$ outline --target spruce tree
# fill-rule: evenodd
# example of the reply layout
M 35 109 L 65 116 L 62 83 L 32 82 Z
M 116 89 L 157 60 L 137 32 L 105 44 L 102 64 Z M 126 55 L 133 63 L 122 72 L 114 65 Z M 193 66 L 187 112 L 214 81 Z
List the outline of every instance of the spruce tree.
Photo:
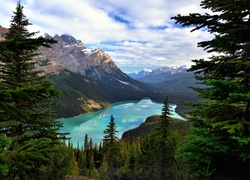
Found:
M 206 30 L 215 36 L 212 40 L 199 42 L 198 46 L 203 48 L 210 53 L 215 53 L 218 55 L 213 55 L 206 60 L 202 59 L 192 61 L 196 64 L 191 67 L 190 71 L 195 71 L 197 80 L 206 85 L 206 88 L 194 88 L 202 99 L 199 103 L 193 103 L 194 110 L 190 114 L 194 129 L 187 139 L 179 149 L 180 157 L 184 158 L 190 166 L 193 174 L 199 176 L 223 178 L 244 178 L 250 175 L 248 169 L 250 162 L 250 95 L 250 65 L 249 61 L 250 55 L 250 1 L 246 0 L 227 0 L 223 1 L 217 0 L 203 0 L 200 4 L 202 8 L 211 10 L 212 13 L 201 14 L 197 13 L 192 13 L 186 16 L 178 15 L 172 18 L 178 23 L 184 26 L 194 26 L 192 31 L 199 30 Z
M 114 115 L 111 115 L 109 124 L 108 124 L 106 129 L 104 131 L 104 143 L 110 144 L 109 145 L 114 143 L 114 142 L 118 140 L 117 136 L 116 135 L 117 131 L 118 132 L 116 129 L 117 127 L 114 120 L 115 120 L 113 116 Z
M 12 149 L 30 139 L 49 138 L 56 140 L 61 137 L 58 131 L 61 126 L 59 122 L 51 118 L 54 113 L 51 109 L 52 107 L 54 98 L 59 96 L 59 91 L 55 89 L 50 82 L 45 79 L 44 73 L 37 71 L 35 67 L 36 62 L 32 59 L 37 55 L 36 51 L 41 46 L 50 47 L 50 43 L 55 43 L 54 39 L 46 39 L 41 37 L 35 38 L 31 38 L 37 33 L 29 33 L 26 26 L 31 25 L 23 13 L 23 7 L 19 1 L 11 21 L 11 25 L 8 31 L 5 35 L 5 40 L 0 42 L 0 80 L 1 78 L 0 87 L 0 132 L 5 134 L 13 139 Z
M 173 136 L 172 136 L 170 124 L 171 119 L 170 114 L 171 116 L 170 107 L 168 102 L 168 98 L 167 96 L 163 104 L 162 112 L 159 119 L 159 124 L 155 128 L 151 130 L 150 134 L 143 140 L 141 148 L 142 154 L 141 163 L 144 170 L 144 175 L 146 179 L 174 179 L 177 172 L 173 172 L 174 166 L 175 166 L 174 153 L 176 146 L 175 140 Z
M 67 173 L 69 173 L 72 166 L 71 153 L 61 141 L 63 135 L 58 132 L 61 125 L 58 121 L 55 121 L 52 117 L 54 113 L 51 109 L 53 104 L 53 99 L 60 94 L 46 78 L 43 72 L 37 71 L 35 67 L 36 62 L 32 59 L 38 54 L 36 52 L 40 46 L 49 47 L 51 44 L 56 42 L 52 39 L 47 39 L 40 37 L 32 37 L 38 33 L 29 33 L 26 26 L 31 25 L 23 13 L 23 7 L 19 1 L 11 21 L 11 25 L 8 31 L 5 35 L 5 40 L 0 42 L 0 134 L 4 134 L 11 139 L 10 147 L 5 149 L 6 155 L 4 158 L 0 157 L 0 163 L 9 171 L 2 174 L 4 179 L 63 179 Z
M 103 138 L 104 144 L 104 158 L 103 163 L 106 164 L 107 164 L 108 170 L 108 178 L 111 180 L 115 179 L 115 174 L 120 165 L 121 162 L 120 155 L 118 140 L 116 133 L 119 132 L 115 129 L 117 128 L 113 115 L 111 115 L 109 124 L 108 124 L 106 129 L 104 131 L 104 140 Z

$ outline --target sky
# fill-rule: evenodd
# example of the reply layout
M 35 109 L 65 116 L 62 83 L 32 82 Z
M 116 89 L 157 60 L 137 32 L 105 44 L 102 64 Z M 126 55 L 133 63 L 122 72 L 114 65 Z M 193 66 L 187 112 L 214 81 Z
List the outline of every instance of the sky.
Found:
M 40 36 L 46 33 L 52 36 L 57 35 L 68 34 L 74 36 L 77 40 L 81 40 L 86 45 L 88 49 L 100 48 L 110 55 L 112 59 L 122 71 L 131 72 L 144 69 L 155 69 L 162 66 L 178 66 L 187 65 L 188 67 L 192 64 L 191 60 L 205 58 L 209 56 L 203 49 L 197 47 L 197 42 L 208 40 L 212 38 L 211 34 L 204 30 L 197 31 L 190 33 L 192 27 L 184 28 L 180 25 L 176 25 L 174 20 L 169 19 L 177 14 L 186 15 L 190 13 L 203 13 L 206 11 L 200 7 L 200 0 L 21 0 L 21 3 L 24 7 L 24 13 L 29 20 L 33 25 L 29 27 L 29 31 L 39 31 Z M 9 28 L 11 17 L 16 6 L 18 0 L 0 0 L 0 25 L 4 27 Z

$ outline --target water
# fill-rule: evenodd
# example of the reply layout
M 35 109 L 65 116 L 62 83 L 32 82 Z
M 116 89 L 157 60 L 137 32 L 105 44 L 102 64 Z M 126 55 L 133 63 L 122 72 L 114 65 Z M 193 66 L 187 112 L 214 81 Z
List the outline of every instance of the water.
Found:
M 160 115 L 162 108 L 163 104 L 154 102 L 149 99 L 144 99 L 140 101 L 129 101 L 118 103 L 114 103 L 109 109 L 102 110 L 95 112 L 87 113 L 77 117 L 67 118 L 60 120 L 63 124 L 64 127 L 61 130 L 61 132 L 70 132 L 69 138 L 70 136 L 73 143 L 75 147 L 78 142 L 81 147 L 84 142 L 84 138 L 85 134 L 88 134 L 88 137 L 92 139 L 94 143 L 98 143 L 102 141 L 103 137 L 103 132 L 106 128 L 110 120 L 110 116 L 113 115 L 118 130 L 117 137 L 121 138 L 122 133 L 128 130 L 139 126 L 143 122 L 144 122 L 146 118 L 152 115 Z M 174 112 L 176 105 L 170 104 L 172 112 L 172 117 L 184 119 Z

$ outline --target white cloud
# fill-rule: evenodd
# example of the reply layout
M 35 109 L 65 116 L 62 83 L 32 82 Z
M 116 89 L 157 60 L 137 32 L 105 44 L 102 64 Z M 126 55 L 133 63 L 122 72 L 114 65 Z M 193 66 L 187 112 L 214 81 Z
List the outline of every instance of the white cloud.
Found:
M 48 33 L 51 35 L 67 33 L 72 35 L 86 44 L 92 47 L 97 46 L 105 50 L 117 64 L 119 66 L 137 66 L 144 67 L 155 66 L 190 65 L 192 59 L 198 59 L 208 56 L 201 48 L 197 48 L 197 43 L 211 38 L 209 33 L 202 31 L 190 33 L 190 29 L 176 27 L 170 18 L 178 14 L 187 14 L 191 12 L 203 12 L 199 6 L 201 0 L 180 0 L 176 1 L 170 0 L 101 0 L 44 0 L 40 1 L 34 0 L 26 0 L 24 3 L 24 13 L 33 25 L 29 30 L 36 31 L 40 31 L 41 34 Z M 15 10 L 16 0 L 0 0 L 0 25 L 8 27 L 12 13 Z

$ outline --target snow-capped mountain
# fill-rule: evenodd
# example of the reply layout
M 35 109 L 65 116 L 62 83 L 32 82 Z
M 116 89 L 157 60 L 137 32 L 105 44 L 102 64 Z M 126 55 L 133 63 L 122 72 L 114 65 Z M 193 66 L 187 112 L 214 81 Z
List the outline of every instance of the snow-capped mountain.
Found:
M 133 73 L 127 73 L 130 77 L 134 79 L 138 79 L 143 77 L 151 73 L 152 71 L 153 70 L 144 69 L 144 70 L 132 72 Z
M 145 69 L 140 71 L 138 71 L 131 73 L 127 73 L 131 78 L 136 79 L 140 79 L 146 77 L 144 78 L 148 77 L 148 78 L 150 77 L 159 75 L 164 73 L 166 75 L 171 75 L 183 72 L 186 72 L 187 70 L 187 69 L 186 65 L 181 65 L 183 66 L 176 66 L 170 67 L 166 66 L 158 68 L 154 70 L 149 70 Z

